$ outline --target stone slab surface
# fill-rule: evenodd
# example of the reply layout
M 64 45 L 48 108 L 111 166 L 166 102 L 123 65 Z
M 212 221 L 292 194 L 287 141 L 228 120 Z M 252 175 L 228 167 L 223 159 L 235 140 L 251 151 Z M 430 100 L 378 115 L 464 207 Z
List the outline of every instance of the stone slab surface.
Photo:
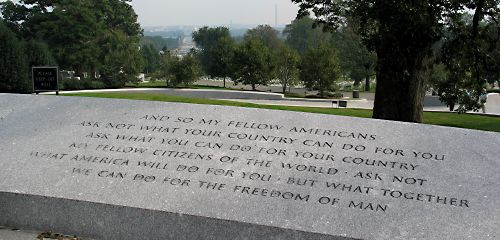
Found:
M 0 93 L 0 225 L 63 232 L 100 239 L 415 239 L 500 239 L 500 223 L 500 134 L 488 132 L 376 120 L 292 112 L 192 104 L 68 97 L 8 95 Z
M 0 240 L 51 240 L 55 239 L 62 240 L 92 240 L 92 239 L 73 236 L 58 233 L 40 232 L 28 230 L 14 229 L 0 226 Z
M 0 240 L 37 240 L 38 233 L 26 231 L 14 230 L 5 228 L 5 229 L 0 226 Z

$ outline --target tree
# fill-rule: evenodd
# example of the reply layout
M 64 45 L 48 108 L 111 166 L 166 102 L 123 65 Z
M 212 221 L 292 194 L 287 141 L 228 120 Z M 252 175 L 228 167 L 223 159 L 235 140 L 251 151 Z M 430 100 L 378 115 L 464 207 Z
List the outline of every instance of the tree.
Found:
M 190 85 L 200 77 L 202 73 L 202 70 L 197 58 L 192 54 L 188 54 L 180 59 L 176 59 L 173 63 L 170 69 L 173 78 L 171 82 L 174 86 L 183 85 Z
M 27 59 L 24 49 L 23 43 L 19 41 L 15 34 L 0 21 L 0 52 L 2 53 L 2 57 L 0 57 L 0 92 L 30 92 L 32 88 L 29 83 L 29 79 Z
M 193 32 L 193 39 L 197 46 L 202 49 L 206 49 L 212 47 L 210 46 L 214 46 L 219 39 L 225 37 L 230 37 L 229 29 L 225 27 L 210 28 L 206 26 L 197 31 Z
M 28 70 L 28 82 L 29 88 L 28 86 L 29 92 L 33 91 L 32 90 L 32 73 L 31 68 L 37 66 L 57 66 L 57 62 L 52 55 L 47 44 L 42 42 L 38 42 L 33 40 L 30 40 L 26 42 L 25 41 L 24 46 Z
M 322 44 L 315 48 L 310 48 L 303 58 L 302 61 L 300 75 L 302 80 L 308 89 L 318 90 L 321 97 L 325 96 L 326 91 L 333 90 L 335 82 L 340 76 L 340 70 L 339 61 L 335 49 L 327 44 Z
M 368 50 L 365 45 L 363 45 L 361 37 L 353 31 L 352 26 L 347 26 L 336 32 L 332 36 L 332 44 L 338 49 L 339 53 L 340 63 L 343 74 L 354 80 L 354 85 L 358 86 L 361 81 L 365 80 L 365 91 L 370 91 L 370 78 L 375 75 L 376 60 L 376 56 L 374 52 Z
M 471 40 L 470 36 L 473 30 L 473 17 L 468 14 L 464 14 L 461 19 L 455 21 L 454 31 L 448 31 L 442 41 L 443 45 L 440 54 L 440 59 L 448 74 L 447 78 L 438 82 L 437 86 L 439 90 L 440 99 L 450 105 L 453 100 L 456 103 L 460 103 L 459 112 L 476 111 L 480 108 L 480 103 L 479 98 L 482 90 L 487 83 L 491 83 L 500 78 L 500 45 L 498 32 L 498 28 L 493 24 L 481 24 L 478 28 L 477 36 L 475 39 L 475 44 L 471 44 Z
M 277 51 L 278 58 L 276 62 L 277 70 L 276 68 L 277 77 L 280 82 L 282 87 L 283 93 L 286 93 L 286 89 L 291 85 L 294 85 L 298 83 L 298 81 L 300 58 L 298 52 L 292 49 L 286 45 L 282 45 Z
M 141 48 L 141 54 L 143 58 L 144 64 L 143 72 L 147 74 L 154 73 L 158 70 L 160 63 L 160 55 L 159 50 L 155 48 L 152 44 L 148 44 L 150 45 L 143 45 Z
M 458 75 L 452 75 L 450 71 L 446 67 L 443 63 L 437 63 L 433 68 L 431 76 L 428 83 L 430 88 L 431 88 L 438 93 L 440 101 L 444 103 L 449 107 L 450 111 L 453 111 L 455 106 L 459 102 L 460 88 L 454 81 L 453 77 Z
M 470 43 L 475 46 L 480 21 L 491 15 L 496 19 L 499 12 L 499 0 L 463 0 L 458 1 L 440 0 L 422 0 L 410 1 L 388 0 L 345 0 L 332 2 L 328 0 L 307 1 L 299 0 L 291 0 L 300 5 L 299 16 L 308 16 L 311 10 L 314 14 L 317 22 L 331 29 L 345 25 L 345 18 L 357 22 L 358 30 L 364 38 L 367 45 L 375 49 L 378 58 L 377 71 L 377 85 L 373 118 L 377 118 L 413 122 L 422 122 L 423 98 L 425 94 L 424 82 L 429 78 L 433 62 L 433 55 L 432 46 L 442 38 L 444 26 L 451 26 L 460 14 L 465 11 L 474 11 L 473 26 Z M 478 61 L 479 52 L 474 50 L 474 62 Z
M 143 36 L 141 39 L 140 44 L 141 46 L 148 45 L 152 45 L 157 49 L 166 52 L 167 50 L 177 48 L 179 45 L 179 39 L 177 38 L 166 38 L 159 36 Z
M 230 76 L 232 70 L 231 66 L 236 47 L 234 40 L 230 37 L 225 36 L 219 39 L 213 47 L 207 50 L 208 54 L 206 54 L 212 56 L 212 60 L 208 66 L 208 70 L 207 71 L 211 76 L 215 77 L 219 77 L 223 78 L 223 87 L 226 87 L 226 78 Z
M 140 55 L 140 51 L 138 47 L 134 45 L 128 44 L 128 38 L 127 34 L 120 30 L 108 31 L 102 40 L 102 49 L 100 58 L 103 65 L 100 68 L 101 80 L 104 82 L 106 86 L 113 87 L 123 87 L 126 82 L 137 82 L 138 80 L 137 75 L 143 67 L 143 60 Z
M 306 16 L 294 20 L 292 23 L 286 26 L 283 32 L 286 37 L 286 43 L 291 47 L 297 51 L 302 55 L 306 53 L 309 48 L 318 46 L 322 43 L 325 43 L 331 41 L 331 33 L 325 32 L 318 28 L 314 28 L 314 21 L 310 17 Z
M 267 85 L 275 75 L 275 68 L 274 59 L 271 51 L 260 38 L 250 38 L 245 41 L 243 45 L 239 46 L 234 56 L 232 68 L 232 79 L 236 82 L 240 82 L 246 85 L 251 85 L 253 90 L 255 91 L 257 85 Z
M 25 43 L 25 50 L 28 62 L 29 67 L 38 66 L 53 66 L 58 64 L 52 55 L 48 46 L 46 43 L 34 41 L 35 40 L 31 40 Z
M 193 38 L 197 46 L 201 48 L 201 52 L 199 56 L 201 64 L 205 72 L 212 77 L 221 77 L 224 81 L 224 88 L 226 85 L 226 79 L 230 74 L 230 63 L 235 50 L 235 41 L 230 37 L 229 29 L 224 27 L 212 28 L 204 27 L 193 33 Z
M 178 57 L 173 55 L 169 52 L 165 52 L 167 53 L 162 54 L 160 59 L 160 63 L 158 71 L 157 77 L 166 81 L 167 85 L 168 86 L 174 85 L 172 83 L 173 76 L 172 75 L 172 67 L 179 59 Z
M 54 65 L 55 61 L 45 43 L 37 42 L 33 40 L 26 42 L 17 38 L 15 34 L 0 21 L 0 52 L 2 52 L 2 58 L 0 58 L 0 91 L 5 92 L 12 92 L 27 93 L 32 92 L 32 88 L 31 67 L 36 66 L 43 66 Z
M 131 0 L 114 0 L 102 1 L 92 0 L 100 23 L 104 30 L 103 36 L 98 39 L 98 44 L 100 51 L 99 61 L 102 65 L 98 68 L 102 73 L 104 83 L 110 86 L 124 86 L 126 82 L 134 82 L 138 81 L 137 75 L 143 70 L 144 61 L 141 55 L 139 44 L 142 36 L 142 29 L 137 21 L 138 17 L 130 4 Z
M 26 40 L 30 40 L 45 41 L 62 69 L 75 69 L 79 74 L 85 71 L 90 71 L 97 63 L 98 50 L 95 39 L 100 35 L 102 28 L 99 26 L 97 16 L 92 12 L 93 4 L 89 1 L 66 0 L 46 1 L 22 0 L 17 5 L 9 4 L 3 5 L 3 11 L 6 21 L 12 26 L 17 26 L 20 36 Z
M 257 38 L 261 39 L 266 46 L 270 49 L 275 50 L 279 48 L 283 43 L 283 42 L 278 36 L 279 32 L 270 26 L 268 25 L 260 25 L 255 28 L 251 29 L 250 29 L 246 32 L 244 36 L 244 40 L 248 40 L 252 38 Z
M 52 1 L 42 0 L 22 0 L 17 4 L 10 2 L 1 3 L 2 13 L 9 27 L 14 30 L 25 40 L 34 40 L 47 43 L 52 54 L 62 69 L 75 70 L 80 77 L 86 72 L 103 72 L 104 81 L 113 85 L 122 82 L 126 79 L 133 80 L 141 68 L 139 57 L 138 44 L 143 31 L 137 21 L 137 16 L 130 4 L 130 0 L 109 0 L 105 1 L 89 0 L 56 0 Z M 120 45 L 120 49 L 113 46 Z M 131 61 L 124 64 L 124 60 Z M 132 65 L 140 66 L 138 69 Z M 121 79 L 110 79 L 115 77 Z M 119 72 L 109 72 L 115 70 Z

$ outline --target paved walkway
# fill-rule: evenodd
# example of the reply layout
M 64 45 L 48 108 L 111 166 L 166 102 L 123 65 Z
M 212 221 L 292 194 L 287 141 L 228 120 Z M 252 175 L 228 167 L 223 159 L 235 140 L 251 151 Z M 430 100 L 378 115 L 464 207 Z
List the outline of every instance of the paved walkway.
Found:
M 93 90 L 72 91 L 62 92 L 61 93 L 96 92 L 124 92 L 128 91 L 139 92 L 151 92 L 179 96 L 228 100 L 258 104 L 271 105 L 300 106 L 307 107 L 315 107 L 328 108 L 337 107 L 337 105 L 332 103 L 333 99 L 288 98 L 284 98 L 283 94 L 267 92 L 236 91 L 209 89 L 180 89 L 158 88 L 132 88 L 128 89 L 115 89 Z M 347 101 L 347 108 L 373 109 L 374 101 L 374 93 L 360 93 L 360 99 L 351 99 L 349 98 L 341 99 Z M 440 99 L 436 96 L 426 96 L 424 100 L 424 111 L 439 111 L 448 112 L 449 108 L 438 100 Z M 490 93 L 486 105 L 486 113 L 490 115 L 496 115 L 500 116 L 500 94 L 496 93 Z M 352 93 L 344 93 L 345 97 Z
M 244 100 L 226 99 L 228 100 L 253 103 L 259 104 L 276 105 L 299 106 L 318 107 L 331 108 L 332 106 L 331 100 L 302 99 L 304 98 L 296 99 L 285 98 L 283 99 L 270 101 L 268 100 Z M 352 108 L 373 109 L 373 106 L 375 97 L 375 93 L 367 92 L 360 92 L 360 100 L 348 100 L 347 108 Z M 439 101 L 438 96 L 426 96 L 424 100 L 424 111 L 449 111 L 448 107 Z M 500 94 L 489 94 L 487 103 L 485 105 L 487 114 L 500 115 Z M 221 87 L 223 84 L 222 80 L 200 80 L 195 83 L 200 85 L 215 86 Z M 240 90 L 251 90 L 250 86 L 238 84 L 233 84 L 233 82 L 227 81 L 226 83 L 226 87 Z M 257 89 L 260 91 L 282 92 L 282 88 L 279 86 L 258 86 Z M 308 91 L 304 88 L 293 88 L 289 89 L 291 93 L 305 94 L 303 93 L 312 94 L 316 94 L 318 91 Z M 351 96 L 352 92 L 344 92 L 344 96 Z
M 251 103 L 269 105 L 280 105 L 293 106 L 316 107 L 328 108 L 337 107 L 337 104 L 332 104 L 332 100 L 316 99 L 287 98 L 286 98 L 278 100 L 265 100 L 233 99 L 226 99 L 228 100 Z M 440 102 L 438 97 L 434 96 L 426 96 L 424 102 L 424 111 L 438 111 L 445 112 L 450 111 L 448 107 Z M 500 94 L 489 94 L 488 100 L 485 105 L 487 114 L 498 115 L 500 116 Z M 350 99 L 351 100 L 347 100 L 347 108 L 373 109 L 374 101 L 365 99 L 354 100 Z
M 263 92 L 267 92 L 282 93 L 282 87 L 278 85 L 262 86 L 257 86 L 257 90 Z M 304 95 L 305 93 L 308 95 L 314 95 L 318 93 L 318 91 L 309 91 L 302 87 L 295 87 L 287 89 L 287 92 Z M 211 86 L 222 87 L 223 85 L 222 80 L 200 80 L 194 83 L 198 85 Z M 250 91 L 252 87 L 248 85 L 236 84 L 236 85 L 232 82 L 226 81 L 226 88 L 229 88 L 237 90 L 243 90 Z M 360 92 L 360 98 L 363 99 L 374 100 L 375 93 L 371 92 Z M 351 96 L 352 92 L 344 92 L 344 96 Z

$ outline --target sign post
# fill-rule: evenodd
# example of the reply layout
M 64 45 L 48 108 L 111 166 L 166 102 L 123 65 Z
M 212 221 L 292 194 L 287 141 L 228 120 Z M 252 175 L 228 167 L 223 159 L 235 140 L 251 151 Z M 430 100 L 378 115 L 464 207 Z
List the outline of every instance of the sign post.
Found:
M 56 91 L 56 95 L 59 95 L 59 74 L 58 67 L 32 67 L 33 89 L 36 94 L 40 93 L 38 92 Z

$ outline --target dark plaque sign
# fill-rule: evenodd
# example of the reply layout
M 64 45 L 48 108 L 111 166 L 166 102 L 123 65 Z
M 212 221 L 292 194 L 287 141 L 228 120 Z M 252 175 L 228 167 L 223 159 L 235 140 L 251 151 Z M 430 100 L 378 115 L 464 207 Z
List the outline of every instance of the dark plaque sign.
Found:
M 35 92 L 50 91 L 59 91 L 58 82 L 58 67 L 33 67 L 32 70 L 34 89 Z

